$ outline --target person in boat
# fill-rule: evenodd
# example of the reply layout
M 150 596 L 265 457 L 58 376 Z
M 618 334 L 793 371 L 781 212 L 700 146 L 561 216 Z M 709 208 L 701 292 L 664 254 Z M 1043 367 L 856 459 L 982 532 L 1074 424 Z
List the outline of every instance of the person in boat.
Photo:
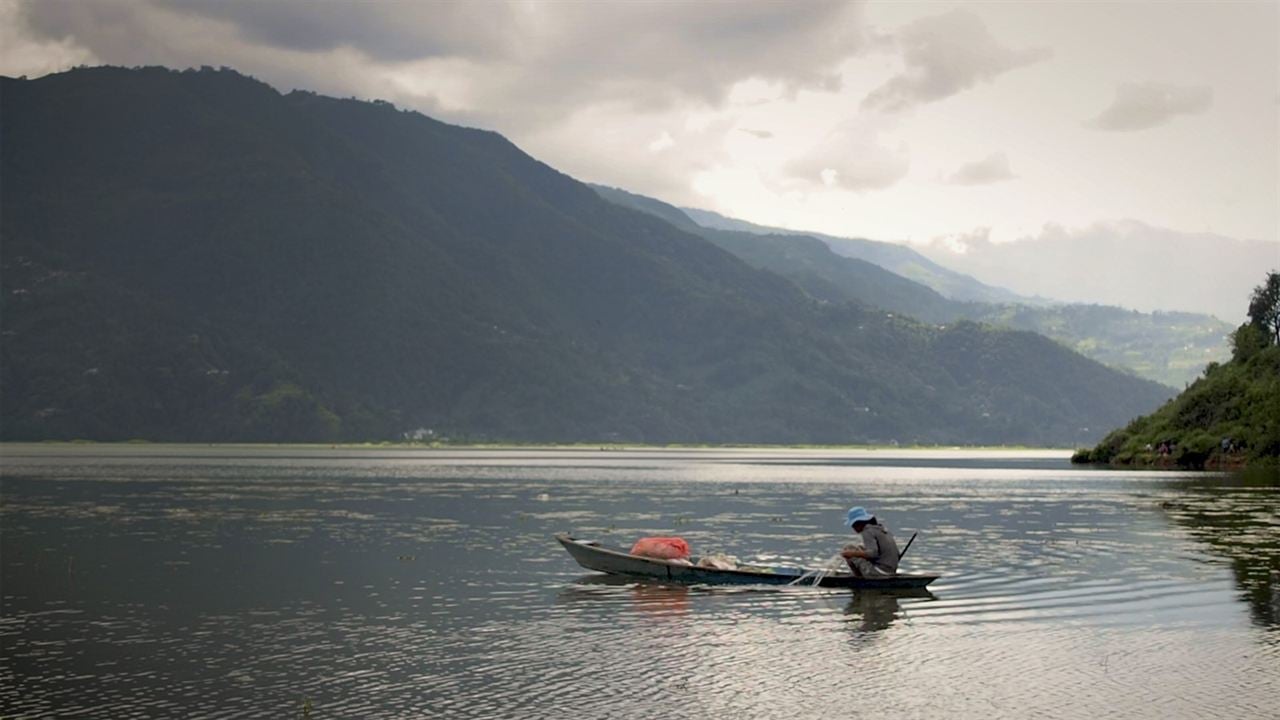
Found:
M 846 545 L 841 553 L 856 576 L 867 578 L 879 578 L 892 577 L 897 574 L 899 551 L 893 537 L 883 525 L 862 506 L 850 508 L 846 515 L 846 524 L 862 537 L 862 545 L 852 544 Z

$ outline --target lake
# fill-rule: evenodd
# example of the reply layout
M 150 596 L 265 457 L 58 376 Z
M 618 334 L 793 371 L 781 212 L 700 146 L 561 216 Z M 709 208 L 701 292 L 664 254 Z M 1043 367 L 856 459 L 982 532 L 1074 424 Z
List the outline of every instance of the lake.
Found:
M 886 717 L 1021 718 L 1036 717 L 1231 718 L 1276 717 L 1280 696 L 1280 481 L 1275 472 L 1237 475 L 1072 468 L 1063 452 L 1002 451 L 672 450 L 442 450 L 116 445 L 4 445 L 0 493 L 0 717 L 12 718 L 824 718 L 872 713 Z M 918 531 L 901 569 L 942 574 L 925 593 L 899 594 L 806 588 L 721 588 L 610 581 L 577 567 L 552 538 L 559 530 L 625 547 L 644 534 L 679 534 L 700 553 L 725 552 L 758 563 L 822 565 L 853 536 L 840 522 L 854 503 L 873 510 L 902 543 Z

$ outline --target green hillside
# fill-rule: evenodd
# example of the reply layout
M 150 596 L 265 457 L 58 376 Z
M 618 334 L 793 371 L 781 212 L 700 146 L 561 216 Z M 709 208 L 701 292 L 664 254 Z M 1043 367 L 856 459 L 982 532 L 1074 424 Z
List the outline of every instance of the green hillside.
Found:
M 974 301 L 980 302 L 1033 304 L 1045 302 L 1039 299 L 1020 296 L 1006 289 L 985 284 L 968 275 L 943 267 L 906 245 L 860 238 L 846 238 L 805 231 L 795 231 L 759 225 L 704 210 L 681 208 L 698 225 L 712 229 L 725 230 L 761 235 L 790 236 L 806 236 L 820 240 L 839 256 L 868 262 L 927 287 L 950 299 L 963 302 Z
M 1034 306 L 1020 305 L 982 305 L 973 303 L 961 311 L 962 317 L 998 326 L 1031 331 L 1042 334 L 1102 363 L 1172 387 L 1182 387 L 1195 380 L 1208 364 L 1225 360 L 1231 355 L 1227 342 L 1232 328 L 1226 323 L 1210 315 L 1180 312 L 1141 312 L 1112 306 L 1075 304 Z
M 1280 275 L 1271 272 L 1266 283 L 1255 291 L 1255 302 L 1249 311 L 1253 320 L 1235 332 L 1233 360 L 1224 364 L 1210 364 L 1202 377 L 1154 413 L 1135 419 L 1122 429 L 1112 432 L 1094 448 L 1077 452 L 1074 461 L 1138 466 L 1229 467 L 1260 463 L 1280 463 L 1280 343 Z M 1260 304 L 1258 298 L 1269 291 L 1270 297 Z
M 852 302 L 904 314 L 928 323 L 943 324 L 964 320 L 1038 333 L 1105 364 L 1172 387 L 1181 387 L 1195 379 L 1208 363 L 1224 361 L 1230 354 L 1226 341 L 1232 327 L 1212 316 L 1178 312 L 1143 313 L 1110 306 L 1075 304 L 1061 305 L 1027 301 L 1009 302 L 1010 294 L 1000 302 L 955 299 L 959 297 L 995 299 L 1002 296 L 997 288 L 986 287 L 971 278 L 929 264 L 909 248 L 888 243 L 796 233 L 767 232 L 766 228 L 701 211 L 683 210 L 653 199 L 612 188 L 593 186 L 606 199 L 656 215 L 700 235 L 753 265 L 787 277 L 816 299 L 827 302 Z M 912 268 L 926 268 L 929 272 L 906 274 Z M 694 217 L 710 226 L 694 224 Z
M 389 105 L 277 91 L 231 71 L 91 68 L 30 80 L 0 79 L 0 244 L 0 422 L 2 439 L 331 440 L 395 439 L 407 434 L 477 440 L 820 443 L 878 442 L 1078 444 L 1169 397 L 1165 388 L 1118 373 L 1035 335 L 961 324 L 943 330 L 846 302 L 819 303 L 786 278 L 750 265 L 705 239 L 650 215 L 605 202 L 594 191 L 530 157 L 495 133 L 451 126 Z
M 1075 461 L 1129 465 L 1174 465 L 1186 467 L 1231 466 L 1269 458 L 1280 458 L 1280 348 L 1272 347 L 1245 361 L 1215 365 L 1181 394 L 1151 415 L 1141 417 L 1109 435 L 1093 449 L 1077 453 Z

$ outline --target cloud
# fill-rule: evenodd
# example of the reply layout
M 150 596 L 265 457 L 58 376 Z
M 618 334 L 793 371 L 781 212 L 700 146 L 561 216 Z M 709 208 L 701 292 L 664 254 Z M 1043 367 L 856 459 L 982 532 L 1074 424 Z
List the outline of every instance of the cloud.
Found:
M 990 184 L 1013 179 L 1018 177 L 1011 172 L 1007 157 L 1004 152 L 996 152 L 983 159 L 963 164 L 957 171 L 946 178 L 945 183 L 956 185 L 977 185 Z
M 1211 106 L 1213 98 L 1212 88 L 1205 86 L 1180 86 L 1149 81 L 1140 83 L 1125 83 L 1118 86 L 1113 103 L 1094 119 L 1085 122 L 1085 126 L 1100 130 L 1117 131 L 1132 131 L 1148 129 L 1166 124 L 1179 115 L 1189 115 L 1203 113 Z
M 0 72 L 13 76 L 29 75 L 40 76 L 77 65 L 95 63 L 96 59 L 92 53 L 74 43 L 70 38 L 58 36 L 38 37 L 32 33 L 24 7 L 16 0 L 0 0 Z
M 168 8 L 187 15 L 227 22 L 234 26 L 248 43 L 312 53 L 326 52 L 344 47 L 355 49 L 376 62 L 401 62 L 437 57 L 492 57 L 497 51 L 507 55 L 517 45 L 528 24 L 537 23 L 534 8 L 486 3 L 391 3 L 379 7 L 376 3 L 300 0 L 151 0 L 151 5 Z
M 760 0 L 736 3 L 632 2 L 612 3 L 370 3 L 353 1 L 257 0 L 25 0 L 22 4 L 36 36 L 72 39 L 104 62 L 116 64 L 229 65 L 278 85 L 307 87 L 363 97 L 382 97 L 418 108 L 423 100 L 432 106 L 489 119 L 503 128 L 558 122 L 586 104 L 619 103 L 640 111 L 660 111 L 680 103 L 721 104 L 734 84 L 754 77 L 791 88 L 834 88 L 839 82 L 838 65 L 865 46 L 862 3 L 833 0 L 788 4 Z M 336 57 L 355 64 L 353 69 L 334 64 Z
M 871 117 L 857 116 L 842 123 L 806 153 L 785 164 L 782 172 L 789 178 L 830 187 L 838 187 L 859 192 L 889 188 L 907 175 L 910 165 L 910 152 L 906 143 L 888 138 Z
M 668 131 L 663 131 L 658 137 L 653 140 L 647 145 L 647 149 L 651 152 L 659 152 L 672 147 L 676 144 L 674 139 Z
M 979 228 L 971 233 L 943 236 L 918 249 L 944 266 L 1025 295 L 1037 295 L 1066 301 L 1112 304 L 1140 310 L 1185 310 L 1210 313 L 1232 323 L 1243 320 L 1250 291 L 1269 268 L 1274 268 L 1280 260 L 1280 243 L 1228 237 L 1214 234 L 1182 232 L 1133 220 L 1120 220 L 1073 227 L 1047 223 L 1039 233 L 1008 242 L 991 242 L 988 228 Z
M 907 25 L 897 35 L 897 44 L 903 52 L 905 69 L 866 96 L 862 103 L 863 108 L 894 112 L 904 110 L 920 104 L 938 101 L 985 82 L 989 82 L 1005 72 L 1047 59 L 1053 53 L 1047 48 L 1011 49 L 1000 44 L 991 34 L 978 15 L 962 10 L 954 10 L 944 14 L 922 18 Z
M 774 137 L 773 133 L 766 130 L 743 128 L 738 128 L 740 132 L 748 134 L 760 139 L 770 139 Z
M 564 125 L 548 126 L 526 135 L 523 139 L 528 146 L 537 149 L 536 157 L 554 158 L 556 167 L 582 180 L 612 185 L 677 203 L 690 202 L 697 198 L 692 189 L 692 177 L 729 162 L 725 141 L 739 122 L 731 113 L 709 113 L 694 123 L 679 109 L 639 118 L 623 106 L 601 105 L 587 108 L 566 119 Z
M 593 3 L 512 1 L 475 3 L 276 0 L 0 0 L 23 17 L 18 34 L 32 58 L 0 64 L 0 72 L 58 71 L 80 61 L 121 65 L 230 66 L 286 92 L 297 87 L 329 95 L 387 100 L 450 122 L 495 130 L 573 175 L 692 202 L 692 174 L 723 163 L 725 141 L 742 122 L 732 91 L 749 83 L 769 87 L 774 98 L 795 98 L 800 90 L 833 91 L 840 88 L 842 63 L 866 50 L 868 33 L 862 0 L 817 0 L 796 4 L 757 0 L 729 3 L 694 3 L 669 1 Z M 689 117 L 710 117 L 704 128 L 684 126 Z M 6 57 L 14 43 L 0 46 L 0 58 Z
M 993 245 L 990 239 L 991 227 L 979 227 L 968 233 L 950 234 L 934 238 L 930 242 L 930 247 L 955 255 L 980 254 L 989 249 Z

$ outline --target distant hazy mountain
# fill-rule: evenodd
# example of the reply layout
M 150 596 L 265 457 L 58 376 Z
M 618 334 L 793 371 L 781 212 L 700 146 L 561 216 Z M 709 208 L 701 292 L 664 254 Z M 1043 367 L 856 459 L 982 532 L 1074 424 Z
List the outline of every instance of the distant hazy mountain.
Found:
M 1236 239 L 1205 233 L 1184 233 L 1151 226 L 1135 221 L 1101 223 L 1075 231 L 1051 226 L 1035 237 L 1008 243 L 991 243 L 983 233 L 940 241 L 920 249 L 936 261 L 987 282 L 1007 287 L 1019 293 L 1038 294 L 1066 301 L 1106 303 L 1146 311 L 1159 309 L 1210 313 L 1234 325 L 1242 321 L 1249 294 L 1260 273 L 1280 267 L 1280 242 Z
M 1103 305 L 960 302 L 945 297 L 933 289 L 890 272 L 884 265 L 837 254 L 833 246 L 842 239 L 798 234 L 765 234 L 761 227 L 717 216 L 716 225 L 722 228 L 738 225 L 753 228 L 750 232 L 710 228 L 691 223 L 691 211 L 616 189 L 595 186 L 598 192 L 614 202 L 649 212 L 702 236 L 758 267 L 768 269 L 787 277 L 816 299 L 831 302 L 853 302 L 905 314 L 933 324 L 967 320 L 1040 333 L 1096 360 L 1178 388 L 1193 380 L 1208 363 L 1228 358 L 1227 338 L 1233 327 L 1211 316 L 1187 313 L 1144 313 Z M 845 240 L 845 247 L 864 248 L 868 257 L 904 257 L 891 248 L 913 254 L 910 248 L 864 240 Z M 954 285 L 964 285 L 965 275 L 943 275 Z M 968 278 L 969 286 L 986 287 Z
M 931 323 L 944 323 L 957 319 L 956 304 L 931 288 L 892 272 L 873 262 L 837 254 L 824 241 L 812 236 L 793 234 L 768 234 L 706 227 L 691 221 L 688 212 L 657 200 L 618 189 L 595 185 L 597 192 L 610 201 L 656 215 L 688 231 L 699 235 L 757 267 L 770 270 L 788 278 L 815 299 L 833 303 L 855 303 L 863 307 L 891 310 Z M 722 217 L 721 225 L 727 226 L 737 222 Z M 869 246 L 882 244 L 866 241 Z
M 837 254 L 869 262 L 903 277 L 924 285 L 952 300 L 994 302 L 1015 302 L 1027 304 L 1045 304 L 1045 299 L 1021 296 L 1004 288 L 983 284 L 972 277 L 940 265 L 905 245 L 857 238 L 846 238 L 805 231 L 796 231 L 764 226 L 728 217 L 709 211 L 691 208 L 680 208 L 696 224 L 709 228 L 767 235 L 790 235 L 811 237 L 822 240 Z
M 30 80 L 0 79 L 0 244 L 0 437 L 7 439 L 327 440 L 392 438 L 421 429 L 421 435 L 536 441 L 1083 443 L 1165 400 L 1167 389 L 1106 368 L 1037 335 L 960 323 L 940 330 L 848 302 L 817 302 L 789 279 L 751 266 L 702 237 L 648 214 L 619 206 L 527 155 L 497 134 L 452 126 L 387 105 L 277 91 L 231 71 L 91 68 Z

